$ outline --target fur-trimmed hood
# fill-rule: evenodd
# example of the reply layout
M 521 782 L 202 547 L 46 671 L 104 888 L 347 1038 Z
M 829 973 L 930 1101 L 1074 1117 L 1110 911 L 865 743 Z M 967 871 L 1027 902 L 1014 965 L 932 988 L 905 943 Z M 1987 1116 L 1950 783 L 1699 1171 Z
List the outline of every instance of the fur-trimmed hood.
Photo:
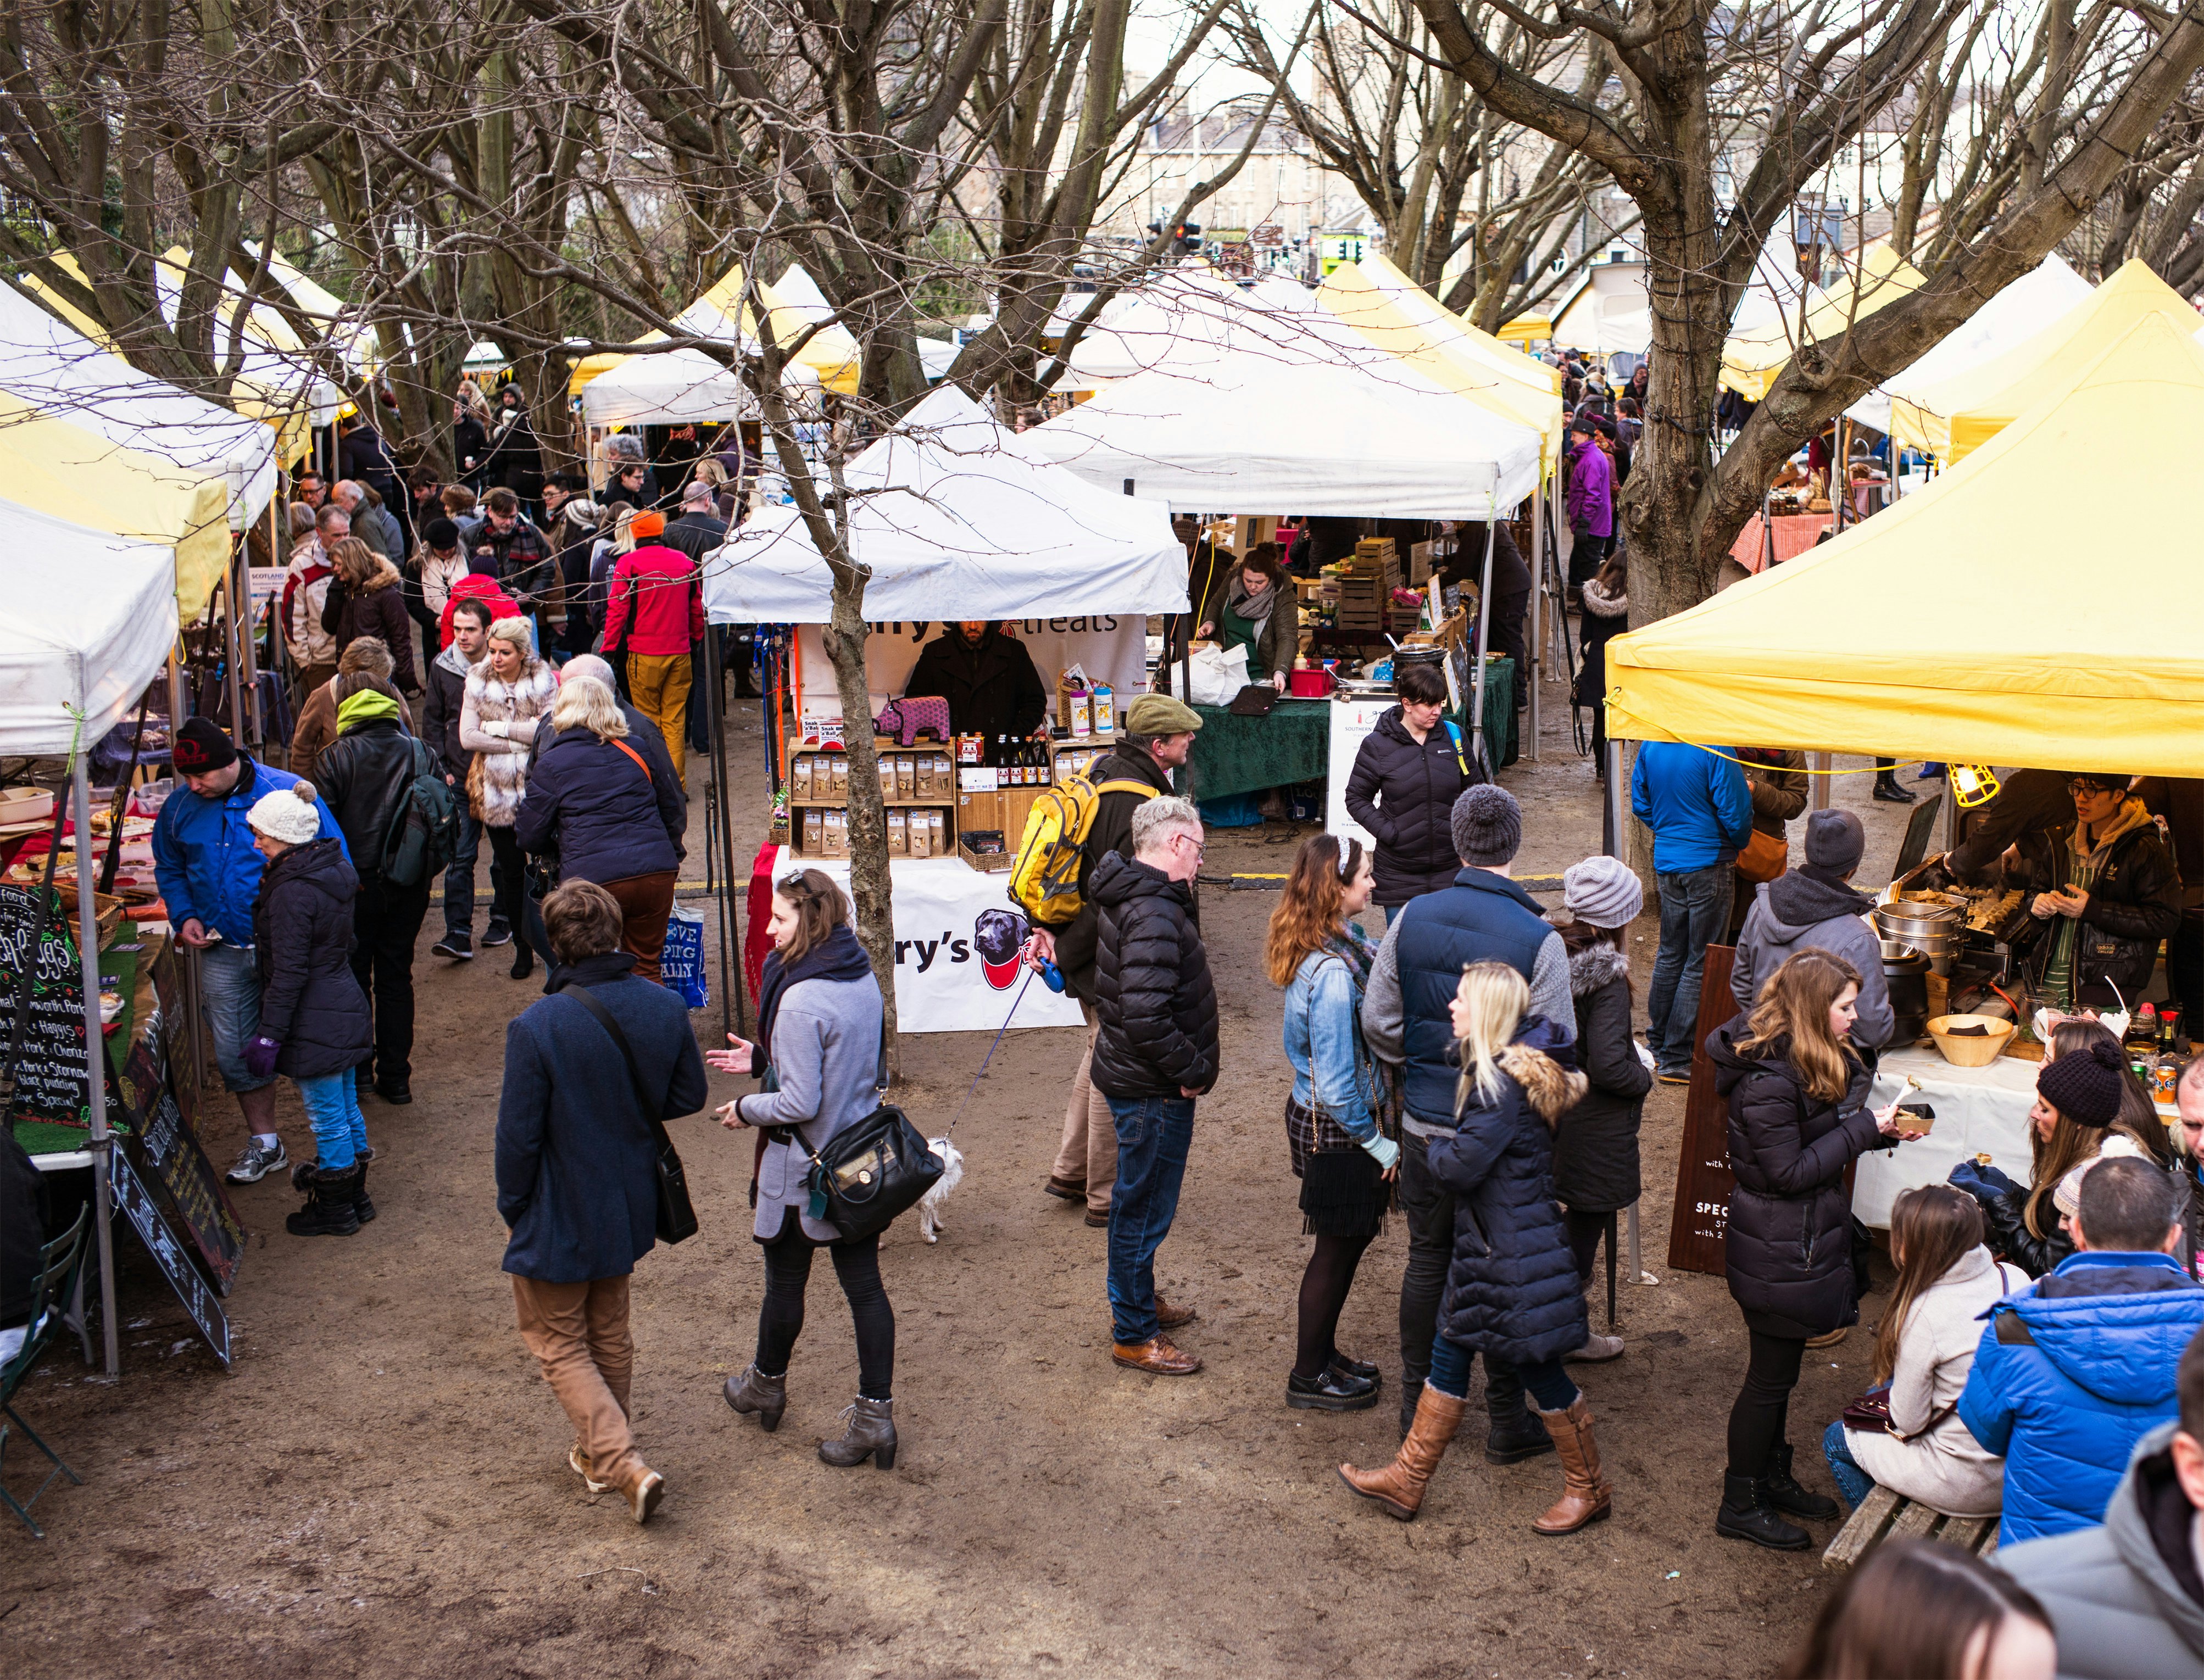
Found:
M 1569 960 L 1570 989 L 1573 997 L 1584 997 L 1617 979 L 1627 979 L 1631 972 L 1628 955 L 1618 948 L 1601 942 L 1587 945 L 1571 954 Z
M 1585 1074 L 1563 1066 L 1543 1051 L 1520 1039 L 1503 1049 L 1496 1059 L 1500 1068 L 1520 1085 L 1530 1105 L 1551 1127 L 1582 1097 L 1589 1086 Z
M 1582 587 L 1581 593 L 1584 611 L 1597 617 L 1612 618 L 1626 617 L 1629 605 L 1626 591 L 1611 595 L 1598 587 L 1596 580 L 1587 580 Z

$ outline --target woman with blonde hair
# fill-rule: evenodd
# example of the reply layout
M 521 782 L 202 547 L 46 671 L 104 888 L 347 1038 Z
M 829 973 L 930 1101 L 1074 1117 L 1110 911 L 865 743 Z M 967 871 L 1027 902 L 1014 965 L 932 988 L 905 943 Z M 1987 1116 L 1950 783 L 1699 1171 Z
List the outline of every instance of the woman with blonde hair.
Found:
M 1394 1107 L 1383 1074 L 1363 1039 L 1359 1017 L 1376 947 L 1353 919 L 1368 908 L 1374 885 L 1373 863 L 1360 842 L 1318 834 L 1304 843 L 1269 923 L 1265 963 L 1272 983 L 1285 988 L 1283 1037 L 1294 1078 L 1284 1112 L 1292 1169 L 1300 1181 L 1305 1232 L 1316 1239 L 1299 1293 L 1297 1352 L 1287 1384 L 1287 1405 L 1298 1410 L 1359 1411 L 1377 1405 L 1381 1379 L 1376 1365 L 1342 1355 L 1333 1339 L 1363 1252 L 1382 1231 L 1401 1146 L 1387 1131 Z
M 567 674 L 549 714 L 549 737 L 530 772 L 513 831 L 523 852 L 548 859 L 559 882 L 589 880 L 604 887 L 620 905 L 623 916 L 622 948 L 634 956 L 638 976 L 656 982 L 685 837 L 688 806 L 680 787 L 657 773 L 631 737 L 630 725 L 612 689 L 595 677 Z
M 400 574 L 392 564 L 358 537 L 348 536 L 332 545 L 329 554 L 335 570 L 322 613 L 322 624 L 341 650 L 362 636 L 379 637 L 391 652 L 394 680 L 400 689 L 412 695 L 421 691 L 414 660 L 411 619 L 405 607 Z
M 527 785 L 530 748 L 539 725 L 549 711 L 557 689 L 552 668 L 531 654 L 530 622 L 517 618 L 494 620 L 488 628 L 485 655 L 471 669 L 464 685 L 459 744 L 472 754 L 466 784 L 470 808 L 492 841 L 493 928 L 522 926 L 524 861 L 514 827 Z M 517 940 L 512 978 L 525 979 L 533 970 L 533 955 L 526 939 Z
M 1730 1292 L 1745 1315 L 1750 1349 L 1747 1374 L 1729 1418 L 1725 1489 L 1716 1532 L 1774 1549 L 1805 1549 L 1811 1536 L 1784 1519 L 1784 1513 L 1829 1520 L 1838 1515 L 1835 1501 L 1804 1488 L 1792 1476 L 1792 1449 L 1785 1439 L 1788 1404 L 1808 1340 L 1857 1322 L 1850 1204 L 1844 1172 L 1858 1155 L 1903 1138 L 1896 1103 L 1878 1115 L 1863 1108 L 1871 1074 L 1848 1039 L 1857 1007 L 1858 974 L 1846 961 L 1815 947 L 1795 953 L 1763 985 L 1757 1005 L 1720 1026 L 1707 1041 L 1717 1090 L 1727 1103 L 1729 1158 L 1735 1178 L 1726 1222 L 1726 1268 Z
M 1564 1468 L 1563 1494 L 1532 1526 L 1548 1537 L 1572 1534 L 1611 1514 L 1611 1488 L 1603 1476 L 1588 1404 L 1564 1369 L 1562 1358 L 1585 1343 L 1588 1320 L 1580 1281 L 1555 1198 L 1552 1168 L 1555 1125 L 1585 1091 L 1586 1080 L 1567 1066 L 1573 1046 L 1570 1028 L 1529 1014 L 1529 985 L 1509 965 L 1487 961 L 1467 965 L 1450 1008 L 1460 1068 L 1454 1135 L 1431 1139 L 1426 1154 L 1434 1175 L 1455 1198 L 1455 1242 L 1427 1381 L 1407 1437 L 1391 1465 L 1371 1473 L 1341 1465 L 1347 1485 L 1402 1521 L 1414 1517 L 1431 1476 L 1464 1416 L 1473 1356 L 1485 1355 L 1488 1387 L 1510 1386 L 1530 1393 Z

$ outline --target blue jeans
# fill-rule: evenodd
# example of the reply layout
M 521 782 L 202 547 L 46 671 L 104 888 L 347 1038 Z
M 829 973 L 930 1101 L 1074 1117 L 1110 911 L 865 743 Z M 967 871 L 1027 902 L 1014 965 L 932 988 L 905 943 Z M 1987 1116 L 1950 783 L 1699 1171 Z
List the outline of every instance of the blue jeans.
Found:
M 1541 1411 L 1566 1411 L 1580 1393 L 1565 1372 L 1559 1358 L 1520 1369 L 1486 1354 L 1488 1387 L 1497 1392 L 1527 1390 L 1537 1401 Z M 1440 1334 L 1433 1340 L 1429 1386 L 1450 1397 L 1466 1399 L 1473 1351 Z
M 1383 911 L 1384 924 L 1389 929 L 1406 906 L 1383 906 Z
M 1858 1465 L 1851 1453 L 1842 1419 L 1831 1423 L 1823 1438 L 1824 1454 L 1840 1492 L 1848 1506 L 1856 1510 L 1877 1485 Z
M 1650 985 L 1648 1043 L 1661 1072 L 1687 1074 L 1693 1058 L 1705 948 L 1723 937 L 1733 896 L 1733 864 L 1725 860 L 1697 870 L 1656 874 L 1660 906 L 1659 945 Z
M 1106 1097 L 1118 1139 L 1117 1163 L 1108 1226 L 1107 1292 L 1112 1312 L 1114 1341 L 1123 1346 L 1147 1341 L 1158 1334 L 1152 1261 L 1175 1217 L 1190 1146 L 1194 1104 L 1193 1099 L 1152 1097 L 1126 1099 Z
M 459 795 L 459 834 L 457 847 L 444 878 L 444 920 L 446 932 L 471 932 L 475 896 L 475 874 L 481 835 L 481 825 L 471 811 L 463 784 L 453 790 Z
M 366 1127 L 357 1098 L 357 1069 L 348 1069 L 341 1073 L 295 1080 L 316 1140 L 318 1167 L 327 1171 L 344 1170 L 353 1166 L 357 1152 L 367 1146 Z
M 273 1076 L 255 1076 L 244 1061 L 245 1048 L 260 1030 L 260 980 L 252 949 L 224 943 L 204 949 L 200 954 L 200 978 L 203 1005 L 213 1040 L 216 1063 L 226 1090 L 234 1093 L 260 1089 L 273 1082 Z

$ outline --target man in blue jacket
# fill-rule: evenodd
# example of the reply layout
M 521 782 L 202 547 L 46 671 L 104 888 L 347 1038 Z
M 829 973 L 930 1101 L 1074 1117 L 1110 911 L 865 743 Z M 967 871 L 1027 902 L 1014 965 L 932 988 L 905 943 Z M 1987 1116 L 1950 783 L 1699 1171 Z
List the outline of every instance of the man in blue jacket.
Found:
M 2173 1187 L 2162 1170 L 2143 1157 L 2118 1156 L 2095 1160 L 2082 1177 L 2073 1227 L 2077 1251 L 2052 1272 L 1993 1308 L 1958 1409 L 1960 1420 L 1985 1450 L 2006 1458 L 2000 1547 L 2100 1523 L 2139 1438 L 2178 1415 L 2177 1374 L 2183 1352 L 2204 1321 L 2204 1290 L 2171 1255 L 2182 1239 Z
M 264 862 L 246 818 L 257 798 L 292 787 L 301 779 L 240 753 L 210 719 L 190 718 L 176 733 L 172 747 L 172 764 L 181 783 L 160 807 L 151 839 L 158 887 L 180 942 L 199 953 L 200 994 L 225 1088 L 236 1096 L 251 1135 L 228 1178 L 230 1183 L 250 1184 L 289 1163 L 275 1126 L 274 1075 L 255 1076 L 245 1063 L 245 1047 L 259 1033 L 259 982 L 253 945 L 253 911 Z M 341 831 L 326 804 L 317 798 L 321 837 L 343 839 Z
M 1707 748 L 1686 743 L 1646 742 L 1640 747 L 1631 783 L 1632 811 L 1652 830 L 1660 916 L 1659 945 L 1649 988 L 1647 1040 L 1662 1083 L 1689 1083 L 1706 946 L 1725 932 L 1731 905 L 1733 859 L 1751 836 L 1751 795 L 1733 747 Z

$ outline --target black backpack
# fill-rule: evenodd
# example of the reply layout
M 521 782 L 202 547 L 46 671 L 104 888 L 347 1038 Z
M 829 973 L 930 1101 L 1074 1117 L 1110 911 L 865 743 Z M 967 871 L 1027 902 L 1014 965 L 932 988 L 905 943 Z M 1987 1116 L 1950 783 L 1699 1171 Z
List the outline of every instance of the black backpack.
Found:
M 458 848 L 461 824 L 458 794 L 445 781 L 431 753 L 417 737 L 412 740 L 412 774 L 408 790 L 384 844 L 381 873 L 384 879 L 396 885 L 410 886 L 427 881 L 449 864 Z

